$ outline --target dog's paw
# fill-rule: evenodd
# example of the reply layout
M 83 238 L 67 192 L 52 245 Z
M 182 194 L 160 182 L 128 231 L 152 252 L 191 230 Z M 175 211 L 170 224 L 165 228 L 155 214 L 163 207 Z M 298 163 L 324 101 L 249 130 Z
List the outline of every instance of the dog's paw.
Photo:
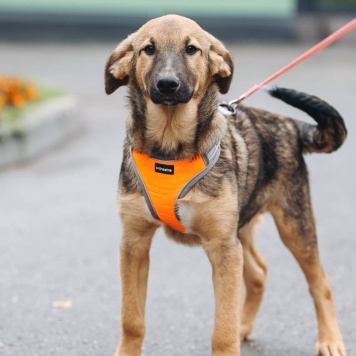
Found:
M 240 331 L 240 340 L 242 341 L 246 340 L 251 333 L 252 331 L 252 326 L 247 324 L 241 324 Z
M 316 344 L 315 350 L 315 354 L 318 356 L 347 356 L 346 351 L 344 345 L 342 341 L 329 341 L 331 342 L 325 341 L 318 341 Z

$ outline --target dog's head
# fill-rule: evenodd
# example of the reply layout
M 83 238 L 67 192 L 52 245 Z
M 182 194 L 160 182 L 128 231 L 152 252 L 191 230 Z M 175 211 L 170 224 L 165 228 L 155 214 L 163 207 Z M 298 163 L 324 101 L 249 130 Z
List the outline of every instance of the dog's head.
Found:
M 215 83 L 219 92 L 225 94 L 228 90 L 231 82 L 233 71 L 233 62 L 230 54 L 221 42 L 202 29 L 192 20 L 176 15 L 168 15 L 150 21 L 144 25 L 136 32 L 132 34 L 116 47 L 107 61 L 105 73 L 105 85 L 106 93 L 110 94 L 123 85 L 130 85 L 134 83 L 138 85 L 146 100 L 150 100 L 154 103 L 169 106 L 190 102 L 191 97 L 198 97 L 203 95 L 205 90 L 211 83 Z

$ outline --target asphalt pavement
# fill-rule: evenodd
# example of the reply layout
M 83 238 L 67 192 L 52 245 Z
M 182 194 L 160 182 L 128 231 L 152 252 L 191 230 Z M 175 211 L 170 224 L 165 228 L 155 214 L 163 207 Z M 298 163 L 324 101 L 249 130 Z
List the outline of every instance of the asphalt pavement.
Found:
M 116 209 L 116 194 L 127 107 L 124 88 L 109 97 L 104 94 L 103 71 L 105 60 L 116 43 L 87 44 L 62 44 L 0 43 L 0 67 L 2 73 L 16 74 L 61 87 L 76 97 L 85 128 L 76 138 L 30 162 L 0 171 L 0 356 L 108 356 L 114 353 L 120 332 L 120 293 L 117 250 L 121 229 Z M 317 223 L 321 260 L 331 280 L 341 328 L 349 355 L 356 355 L 356 136 L 355 100 L 356 96 L 356 44 L 348 42 L 334 45 L 313 57 L 273 83 L 317 95 L 334 105 L 344 117 L 349 131 L 348 139 L 339 151 L 330 155 L 311 155 L 307 157 L 310 174 L 312 195 Z M 202 249 L 180 246 L 165 238 L 161 229 L 157 234 L 152 247 L 146 319 L 147 329 L 143 354 L 149 356 L 205 356 L 210 354 L 210 337 L 213 324 L 214 304 L 210 265 Z M 294 260 L 279 239 L 271 218 L 267 216 L 266 222 L 259 227 L 256 242 L 269 265 L 267 291 L 251 339 L 242 346 L 242 356 L 312 356 L 317 333 L 315 315 L 304 277 Z M 236 69 L 232 88 L 225 98 L 229 100 L 238 96 L 252 85 L 259 82 L 308 48 L 307 44 L 232 43 L 228 45 L 234 56 Z M 248 104 L 307 120 L 307 116 L 261 92 L 246 100 Z

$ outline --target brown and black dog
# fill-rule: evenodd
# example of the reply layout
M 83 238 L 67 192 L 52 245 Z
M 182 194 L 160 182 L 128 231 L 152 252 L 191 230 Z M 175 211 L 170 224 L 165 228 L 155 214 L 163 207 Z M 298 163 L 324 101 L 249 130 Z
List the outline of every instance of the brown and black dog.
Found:
M 316 345 L 316 353 L 323 356 L 345 356 L 346 352 L 338 324 L 328 277 L 320 265 L 314 219 L 310 199 L 308 173 L 303 157 L 304 152 L 331 152 L 339 148 L 347 135 L 343 120 L 337 111 L 319 98 L 292 90 L 277 88 L 270 91 L 271 95 L 308 113 L 318 124 L 312 125 L 257 109 L 239 105 L 235 116 L 224 116 L 217 108 L 217 94 L 228 92 L 233 73 L 233 62 L 230 54 L 221 42 L 202 29 L 192 20 L 176 15 L 168 15 L 150 21 L 119 44 L 107 60 L 105 76 L 106 91 L 109 95 L 122 85 L 128 85 L 130 107 L 119 186 L 119 209 L 123 227 L 123 234 L 120 246 L 120 258 L 122 293 L 122 336 L 115 355 L 140 356 L 145 330 L 144 318 L 149 262 L 149 250 L 154 233 L 158 227 L 163 226 L 168 236 L 181 243 L 202 245 L 212 265 L 216 307 L 214 328 L 212 338 L 212 355 L 217 356 L 240 356 L 240 341 L 249 336 L 264 292 L 267 266 L 253 244 L 254 225 L 262 213 L 270 212 L 275 220 L 280 236 L 297 260 L 306 277 L 315 306 L 318 324 L 318 339 Z M 177 218 L 186 230 L 181 232 L 164 223 L 149 209 L 142 184 L 139 180 L 133 163 L 132 150 L 162 161 L 192 160 L 208 152 L 220 142 L 220 153 L 215 164 L 184 196 L 179 196 L 174 207 Z M 240 314 L 242 280 L 246 286 L 245 300 Z

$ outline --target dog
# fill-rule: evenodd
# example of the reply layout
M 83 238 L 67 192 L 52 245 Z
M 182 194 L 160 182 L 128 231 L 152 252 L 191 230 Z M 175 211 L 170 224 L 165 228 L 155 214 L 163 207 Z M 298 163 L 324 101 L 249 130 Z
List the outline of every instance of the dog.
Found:
M 118 202 L 123 231 L 120 247 L 120 264 L 122 291 L 122 330 L 116 356 L 140 356 L 145 332 L 144 316 L 149 264 L 149 251 L 154 232 L 162 225 L 168 236 L 179 243 L 202 246 L 211 262 L 216 303 L 214 329 L 212 335 L 212 356 L 240 356 L 240 341 L 249 337 L 264 292 L 267 266 L 253 243 L 254 227 L 263 213 L 268 212 L 273 216 L 281 238 L 296 259 L 305 275 L 316 310 L 318 325 L 318 339 L 316 345 L 316 354 L 324 356 L 347 356 L 337 319 L 330 284 L 319 260 L 314 218 L 310 200 L 308 174 L 303 154 L 308 152 L 329 153 L 338 149 L 346 138 L 347 132 L 342 117 L 333 107 L 316 97 L 290 89 L 276 88 L 269 91 L 271 95 L 309 114 L 318 124 L 314 125 L 238 104 L 236 115 L 225 115 L 217 109 L 217 93 L 227 94 L 233 75 L 233 58 L 223 44 L 192 20 L 176 15 L 167 15 L 150 21 L 120 43 L 110 55 L 105 68 L 105 93 L 110 94 L 122 86 L 128 86 L 130 114 L 127 120 L 123 156 L 119 182 Z M 241 314 L 240 309 L 243 281 L 246 290 Z

